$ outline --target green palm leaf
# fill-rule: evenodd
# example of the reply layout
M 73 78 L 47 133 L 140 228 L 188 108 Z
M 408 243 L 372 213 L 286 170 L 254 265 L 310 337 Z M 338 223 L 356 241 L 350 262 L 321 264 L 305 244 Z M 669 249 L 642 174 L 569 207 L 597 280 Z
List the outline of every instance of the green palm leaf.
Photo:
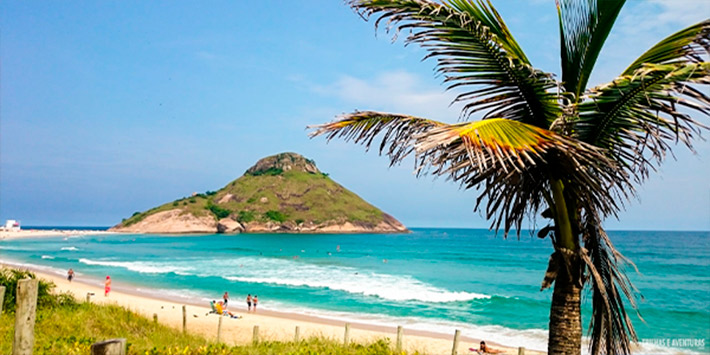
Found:
M 710 84 L 710 63 L 694 63 L 685 65 L 673 64 L 660 65 L 648 64 L 643 66 L 631 76 L 626 75 L 618 78 L 611 83 L 592 89 L 589 94 L 590 100 L 578 105 L 579 119 L 574 122 L 574 128 L 580 140 L 605 149 L 612 158 L 622 164 L 638 180 L 643 180 L 655 164 L 662 161 L 672 142 L 679 141 L 692 149 L 692 137 L 700 134 L 700 130 L 707 127 L 692 119 L 688 111 L 710 114 L 710 97 L 692 86 L 698 84 Z
M 377 136 L 383 134 L 378 153 L 382 154 L 386 151 L 393 165 L 401 161 L 413 151 L 415 136 L 437 126 L 446 125 L 444 123 L 408 115 L 387 113 L 372 111 L 360 111 L 340 116 L 338 120 L 326 124 L 309 126 L 306 128 L 315 130 L 308 135 L 312 138 L 321 135 L 325 135 L 328 141 L 337 137 L 348 141 L 352 140 L 356 143 L 364 144 L 368 150 Z
M 680 31 L 668 37 L 657 44 L 646 52 L 630 65 L 621 75 L 631 75 L 645 64 L 695 63 L 702 62 L 702 55 L 707 55 L 710 51 L 710 20 L 706 20 Z
M 443 4 L 420 0 L 356 0 L 349 3 L 365 17 L 379 15 L 376 25 L 386 19 L 388 26 L 398 24 L 396 31 L 406 30 L 411 32 L 405 42 L 419 44 L 429 52 L 428 56 L 437 58 L 437 73 L 444 75 L 448 88 L 472 88 L 456 97 L 455 102 L 464 102 L 462 118 L 467 119 L 476 112 L 485 112 L 485 118 L 498 117 L 516 120 L 540 127 L 547 128 L 559 113 L 555 96 L 547 91 L 557 86 L 551 75 L 534 69 L 494 8 L 488 3 L 459 0 L 453 0 Z
M 562 76 L 563 84 L 566 91 L 574 94 L 575 100 L 583 93 L 597 58 L 608 35 L 620 11 L 626 0 L 607 1 L 591 0 L 576 1 L 572 0 L 559 0 L 557 4 L 560 27 L 561 42 Z

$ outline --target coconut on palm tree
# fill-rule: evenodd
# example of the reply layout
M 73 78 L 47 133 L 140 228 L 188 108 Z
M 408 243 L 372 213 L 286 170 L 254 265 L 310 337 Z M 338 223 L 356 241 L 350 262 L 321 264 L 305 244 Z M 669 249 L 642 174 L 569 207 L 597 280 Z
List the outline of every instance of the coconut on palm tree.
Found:
M 370 147 L 373 143 L 396 164 L 414 152 L 417 174 L 443 175 L 467 188 L 480 189 L 475 206 L 484 210 L 494 229 L 520 233 L 525 216 L 540 214 L 551 222 L 537 233 L 540 238 L 549 238 L 554 249 L 541 288 L 554 285 L 550 314 L 548 352 L 555 354 L 580 354 L 582 333 L 581 292 L 585 286 L 591 288 L 592 315 L 589 326 L 591 354 L 629 354 L 631 341 L 637 340 L 627 307 L 635 308 L 636 293 L 620 266 L 626 260 L 613 246 L 601 224 L 606 217 L 616 217 L 626 201 L 635 195 L 635 188 L 661 163 L 674 144 L 681 143 L 691 149 L 694 141 L 706 127 L 690 116 L 710 113 L 710 98 L 699 88 L 710 83 L 710 19 L 689 27 L 654 45 L 610 83 L 587 89 L 587 83 L 598 55 L 625 1 L 561 0 L 557 3 L 561 43 L 561 82 L 553 75 L 534 68 L 490 2 L 467 0 L 451 0 L 441 3 L 424 0 L 353 0 L 348 3 L 364 17 L 377 16 L 376 25 L 386 21 L 389 30 L 409 32 L 406 42 L 420 44 L 436 62 L 436 69 L 449 87 L 460 91 L 454 102 L 464 103 L 460 123 L 445 123 L 404 114 L 363 111 L 343 115 L 333 122 L 314 126 L 311 135 L 350 140 Z

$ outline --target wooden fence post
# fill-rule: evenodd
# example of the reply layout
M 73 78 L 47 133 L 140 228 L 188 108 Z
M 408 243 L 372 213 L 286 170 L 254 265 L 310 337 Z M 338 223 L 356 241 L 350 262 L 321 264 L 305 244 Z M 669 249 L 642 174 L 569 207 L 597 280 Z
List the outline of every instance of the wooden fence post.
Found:
M 221 334 L 223 318 L 222 316 L 219 316 L 218 324 L 217 335 L 217 343 L 219 343 L 221 339 Z
M 455 330 L 454 338 L 453 342 L 453 346 L 451 354 L 453 355 L 457 355 L 458 354 L 459 338 L 460 334 L 460 330 L 456 329 L 458 330 Z
M 350 323 L 345 323 L 344 343 L 344 345 L 348 345 L 350 338 Z
M 126 338 L 119 338 L 117 339 L 112 339 L 92 344 L 90 350 L 90 355 L 126 355 Z
M 4 301 L 4 297 L 6 289 L 6 287 L 4 286 L 0 286 L 0 314 L 2 314 Z
M 259 342 L 259 326 L 257 325 L 255 325 L 253 329 L 253 337 L 252 341 L 255 345 L 256 344 Z
M 86 297 L 86 302 L 88 303 L 90 302 L 90 298 L 92 293 L 91 292 L 87 292 Z
M 398 354 L 401 354 L 402 350 L 403 331 L 403 327 L 402 326 L 398 326 L 397 329 L 397 335 L 395 352 Z
M 300 340 L 300 328 L 301 327 L 297 326 L 295 328 L 294 342 L 298 343 Z
M 158 322 L 158 317 L 157 313 L 154 313 L 153 316 L 153 322 L 156 323 Z
M 36 314 L 36 310 L 38 290 L 38 279 L 23 279 L 18 281 L 16 293 L 16 313 L 14 338 L 12 355 L 31 355 L 33 351 L 34 337 L 34 327 Z
M 518 350 L 518 355 L 525 355 L 525 347 L 519 347 Z
M 186 313 L 186 307 L 184 304 L 182 307 L 182 332 L 185 333 L 186 333 L 186 318 L 187 320 Z

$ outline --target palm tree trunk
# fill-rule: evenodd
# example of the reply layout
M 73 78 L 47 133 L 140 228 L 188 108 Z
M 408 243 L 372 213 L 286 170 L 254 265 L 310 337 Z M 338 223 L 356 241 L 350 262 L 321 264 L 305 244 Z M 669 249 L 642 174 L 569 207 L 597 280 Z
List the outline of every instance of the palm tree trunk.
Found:
M 556 232 L 557 237 L 555 245 L 558 269 L 554 284 L 553 297 L 550 312 L 550 317 L 548 343 L 548 354 L 566 354 L 580 355 L 582 331 L 581 324 L 581 310 L 580 306 L 582 285 L 581 280 L 581 264 L 577 254 L 578 245 L 575 234 L 572 230 L 572 224 L 574 217 L 568 213 L 568 205 L 563 193 L 564 185 L 561 180 L 552 178 L 550 182 L 554 201 Z
M 582 335 L 580 302 L 581 298 L 581 288 L 578 281 L 572 279 L 567 273 L 563 265 L 555 281 L 552 302 L 550 312 L 548 347 L 548 354 L 581 354 L 581 339 Z M 578 262 L 571 265 L 573 270 L 579 267 Z

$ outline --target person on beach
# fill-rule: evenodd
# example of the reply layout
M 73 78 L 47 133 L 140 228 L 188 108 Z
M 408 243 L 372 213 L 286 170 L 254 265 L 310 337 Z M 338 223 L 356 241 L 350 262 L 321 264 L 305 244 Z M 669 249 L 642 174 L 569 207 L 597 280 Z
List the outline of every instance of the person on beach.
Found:
M 69 282 L 71 282 L 74 276 L 74 272 L 72 268 L 70 268 L 67 273 L 67 278 Z
M 223 301 L 219 301 L 215 307 L 217 311 L 220 315 L 232 317 L 230 318 L 239 318 L 241 317 L 237 316 L 231 312 L 226 309 L 226 305 Z
M 494 349 L 487 346 L 485 342 L 486 341 L 482 341 L 481 340 L 480 345 L 479 353 L 486 354 L 497 354 L 503 352 L 500 350 Z
M 110 276 L 106 276 L 105 287 L 105 297 L 107 297 L 108 296 L 110 291 L 111 291 L 111 281 Z
M 223 301 L 225 308 L 227 305 L 229 297 L 228 292 L 225 292 L 223 296 Z
M 252 307 L 252 298 L 251 294 L 248 294 L 247 299 L 246 297 L 246 302 L 248 306 L 248 312 L 250 312 Z
M 258 301 L 258 297 L 259 296 L 255 295 L 254 296 L 252 299 L 253 307 L 253 311 L 256 312 Z

